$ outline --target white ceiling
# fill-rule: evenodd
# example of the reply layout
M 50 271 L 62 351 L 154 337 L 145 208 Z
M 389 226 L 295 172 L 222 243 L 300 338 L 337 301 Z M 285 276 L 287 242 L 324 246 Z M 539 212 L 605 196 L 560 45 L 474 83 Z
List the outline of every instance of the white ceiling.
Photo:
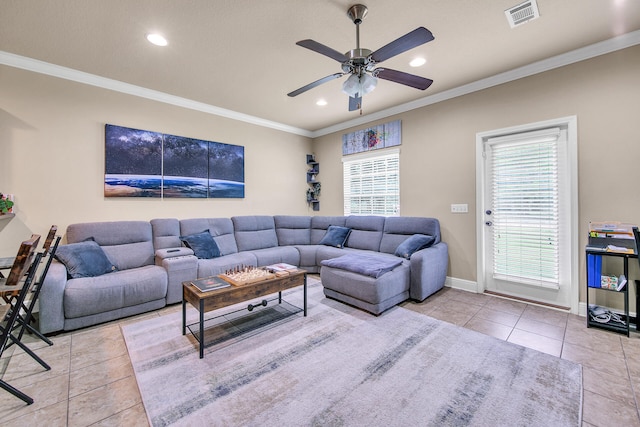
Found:
M 287 93 L 315 80 L 340 71 L 340 63 L 294 44 L 298 41 L 310 38 L 343 53 L 355 47 L 355 26 L 345 13 L 353 0 L 107 0 L 0 0 L 0 51 L 96 75 L 307 131 L 316 131 L 357 119 L 360 112 L 348 112 L 348 97 L 339 90 L 344 78 L 324 84 L 294 98 L 288 97 Z M 435 35 L 435 40 L 384 62 L 384 66 L 434 79 L 433 85 L 424 92 L 381 79 L 375 90 L 363 98 L 363 115 L 373 115 L 405 103 L 413 102 L 552 57 L 640 30 L 640 0 L 538 0 L 540 18 L 511 30 L 503 12 L 523 0 L 363 0 L 370 11 L 360 27 L 360 47 L 374 50 L 420 26 L 428 28 Z M 167 47 L 156 47 L 146 42 L 145 33 L 159 31 L 170 41 Z M 426 57 L 426 66 L 410 68 L 408 62 L 416 56 Z M 315 104 L 321 97 L 329 103 L 323 108 Z

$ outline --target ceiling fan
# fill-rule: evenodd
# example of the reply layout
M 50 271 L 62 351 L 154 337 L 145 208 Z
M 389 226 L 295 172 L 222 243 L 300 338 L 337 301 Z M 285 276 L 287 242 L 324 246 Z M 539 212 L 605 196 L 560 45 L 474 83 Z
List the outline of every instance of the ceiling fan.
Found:
M 288 96 L 294 97 L 322 84 L 349 74 L 349 78 L 343 83 L 343 92 L 349 95 L 349 111 L 357 110 L 362 108 L 362 96 L 372 91 L 376 86 L 379 78 L 423 90 L 427 89 L 433 82 L 433 80 L 395 70 L 382 67 L 375 68 L 381 62 L 434 39 L 433 33 L 423 27 L 419 27 L 373 52 L 368 49 L 360 48 L 359 26 L 369 11 L 365 5 L 359 4 L 349 7 L 347 14 L 356 26 L 356 48 L 344 54 L 311 39 L 302 40 L 295 44 L 324 55 L 341 63 L 342 71 L 320 79 L 289 93 Z

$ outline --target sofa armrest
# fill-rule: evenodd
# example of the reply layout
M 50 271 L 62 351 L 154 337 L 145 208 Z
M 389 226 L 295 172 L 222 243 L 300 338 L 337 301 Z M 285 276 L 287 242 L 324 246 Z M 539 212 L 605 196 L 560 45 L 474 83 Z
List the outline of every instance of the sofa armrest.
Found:
M 411 272 L 410 285 L 410 297 L 415 300 L 422 301 L 429 296 L 442 288 L 446 280 L 448 265 L 448 246 L 445 242 L 441 242 L 428 248 L 415 252 L 410 259 Z
M 187 281 L 191 281 L 197 278 L 198 266 L 198 259 L 193 255 L 185 255 L 185 256 L 162 258 L 160 265 L 167 271 L 168 283 L 166 299 L 166 303 L 169 304 L 177 303 L 182 301 L 182 282 Z
M 155 264 L 161 266 L 164 259 L 182 256 L 195 255 L 192 249 L 184 247 L 177 247 L 175 248 L 171 248 L 159 249 L 155 251 Z
M 39 331 L 44 334 L 64 330 L 64 320 L 65 322 L 63 301 L 65 288 L 67 283 L 67 271 L 65 266 L 54 259 L 51 264 L 41 288 L 38 300 L 39 308 Z

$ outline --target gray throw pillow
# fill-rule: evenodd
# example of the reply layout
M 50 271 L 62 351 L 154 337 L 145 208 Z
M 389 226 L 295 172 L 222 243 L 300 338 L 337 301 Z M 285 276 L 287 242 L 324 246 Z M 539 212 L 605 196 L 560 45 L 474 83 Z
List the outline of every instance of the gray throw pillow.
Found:
M 71 279 L 86 277 L 94 277 L 109 273 L 118 270 L 109 259 L 101 247 L 94 240 L 87 240 L 81 242 L 64 245 L 58 247 L 55 254 L 56 259 L 65 265 L 68 275 Z
M 339 248 L 343 248 L 348 237 L 352 229 L 346 227 L 330 225 L 328 228 L 326 233 L 318 244 L 332 246 Z
M 193 250 L 196 257 L 200 259 L 209 259 L 222 256 L 221 255 L 219 248 L 209 230 L 203 232 L 185 236 L 180 236 L 180 240 L 189 248 Z
M 428 247 L 432 245 L 435 241 L 435 237 L 433 236 L 421 234 L 415 234 L 403 241 L 396 249 L 394 255 L 408 259 L 410 258 L 413 253 L 417 251 Z

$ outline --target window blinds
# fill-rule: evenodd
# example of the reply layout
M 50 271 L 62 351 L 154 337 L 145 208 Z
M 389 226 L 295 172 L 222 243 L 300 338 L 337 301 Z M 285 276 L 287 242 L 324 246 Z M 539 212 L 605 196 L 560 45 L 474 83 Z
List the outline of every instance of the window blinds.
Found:
M 362 157 L 351 159 L 343 159 L 344 215 L 374 215 L 395 216 L 399 215 L 399 151 L 388 154 Z
M 493 249 L 493 278 L 546 287 L 558 288 L 559 284 L 559 226 L 558 147 L 559 129 L 553 129 L 489 139 L 491 150 L 492 205 Z

